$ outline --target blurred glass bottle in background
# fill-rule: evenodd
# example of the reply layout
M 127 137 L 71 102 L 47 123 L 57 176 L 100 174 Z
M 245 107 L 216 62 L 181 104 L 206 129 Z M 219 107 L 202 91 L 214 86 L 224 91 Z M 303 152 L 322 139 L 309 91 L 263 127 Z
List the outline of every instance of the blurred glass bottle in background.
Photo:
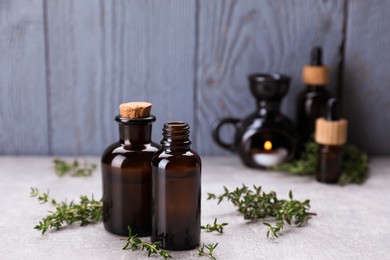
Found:
M 347 120 L 339 117 L 337 100 L 332 98 L 328 102 L 328 110 L 326 118 L 321 118 L 317 119 L 316 124 L 315 140 L 319 145 L 317 164 L 317 170 L 316 177 L 319 182 L 330 183 L 336 183 L 340 177 L 342 173 L 343 151 L 343 147 L 347 139 L 347 128 L 348 124 Z
M 303 67 L 302 74 L 303 81 L 307 87 L 297 96 L 297 106 L 296 111 L 297 127 L 300 137 L 299 151 L 302 151 L 304 144 L 309 141 L 313 140 L 313 136 L 315 129 L 315 123 L 317 118 L 321 117 L 325 117 L 327 109 L 327 101 L 332 95 L 325 87 L 329 80 L 328 71 L 328 67 L 323 65 L 322 56 L 322 51 L 321 47 L 314 47 L 311 52 L 311 56 L 310 65 L 306 65 Z

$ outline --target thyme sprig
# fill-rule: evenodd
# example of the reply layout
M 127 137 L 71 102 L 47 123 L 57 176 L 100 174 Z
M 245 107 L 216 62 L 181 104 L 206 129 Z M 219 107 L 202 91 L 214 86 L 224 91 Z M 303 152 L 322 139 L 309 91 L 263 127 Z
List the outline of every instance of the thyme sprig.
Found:
M 86 225 L 90 223 L 96 223 L 102 219 L 102 200 L 96 201 L 93 196 L 90 199 L 86 196 L 80 196 L 80 202 L 78 203 L 72 201 L 68 203 L 66 201 L 58 202 L 54 199 L 49 196 L 49 191 L 45 193 L 40 193 L 37 188 L 31 188 L 31 197 L 37 197 L 38 201 L 42 204 L 46 203 L 50 203 L 56 209 L 53 211 L 49 211 L 49 214 L 40 221 L 34 228 L 40 231 L 44 234 L 47 230 L 55 228 L 57 230 L 61 227 L 65 225 L 70 225 L 77 222 L 82 226 Z
M 201 229 L 205 230 L 206 232 L 210 232 L 217 231 L 219 233 L 223 233 L 224 226 L 226 226 L 229 224 L 227 223 L 223 223 L 219 224 L 217 223 L 217 219 L 216 217 L 213 224 L 208 224 L 205 226 L 201 226 Z
M 207 243 L 209 244 L 202 243 L 202 246 L 201 246 L 197 248 L 198 254 L 200 256 L 208 256 L 210 258 L 215 260 L 216 258 L 213 254 L 215 249 L 218 245 L 218 241 L 217 243 Z M 208 253 L 207 251 L 208 249 Z
M 152 254 L 156 254 L 159 255 L 165 259 L 172 258 L 169 251 L 167 250 L 161 249 L 159 246 L 160 242 L 158 241 L 151 243 L 145 242 L 138 238 L 137 234 L 135 235 L 132 234 L 132 231 L 130 226 L 128 226 L 129 235 L 127 239 L 127 241 L 124 247 L 123 246 L 123 250 L 127 250 L 130 249 L 134 251 L 140 249 L 143 251 L 146 250 L 148 253 L 148 257 L 152 255 Z
M 362 184 L 367 180 L 369 172 L 369 162 L 368 155 L 353 145 L 345 145 L 343 149 L 343 155 L 342 174 L 338 182 L 341 185 L 345 185 L 351 183 Z
M 284 227 L 285 223 L 300 227 L 306 224 L 311 217 L 317 214 L 309 212 L 310 206 L 310 200 L 306 200 L 302 202 L 297 200 L 294 200 L 292 190 L 289 194 L 289 200 L 278 199 L 276 193 L 272 191 L 268 193 L 263 192 L 261 186 L 253 186 L 253 191 L 243 184 L 242 187 L 238 187 L 234 190 L 230 191 L 225 187 L 223 187 L 225 192 L 219 195 L 208 193 L 208 200 L 213 199 L 218 200 L 218 204 L 222 202 L 225 199 L 237 207 L 237 211 L 244 215 L 244 219 L 252 220 L 259 219 L 263 219 L 269 217 L 274 217 L 277 221 L 275 226 L 273 226 L 268 223 L 263 223 L 268 227 L 267 236 L 271 235 L 277 237 L 280 232 Z
M 348 144 L 343 147 L 343 152 L 342 173 L 339 179 L 338 183 L 341 185 L 345 185 L 351 183 L 361 184 L 365 182 L 368 177 L 369 168 L 368 167 L 369 162 L 367 154 L 360 150 L 354 145 Z M 308 142 L 305 146 L 305 150 L 301 155 L 300 159 L 294 160 L 290 162 L 274 166 L 270 168 L 272 170 L 283 171 L 299 175 L 314 175 L 316 171 L 317 163 L 317 157 L 319 145 L 314 142 Z
M 282 205 L 280 209 L 276 211 L 276 215 L 275 217 L 277 221 L 275 227 L 268 223 L 262 223 L 268 227 L 267 236 L 268 238 L 270 234 L 274 237 L 278 237 L 278 233 L 284 228 L 285 223 L 291 225 L 293 224 L 300 227 L 306 224 L 312 215 L 317 215 L 314 213 L 308 212 L 310 205 L 310 201 L 308 200 L 301 202 L 293 199 L 292 190 L 289 193 L 289 200 L 281 200 L 283 201 Z
M 95 164 L 88 165 L 86 162 L 82 168 L 77 160 L 75 160 L 71 163 L 69 163 L 64 160 L 57 158 L 56 157 L 53 161 L 55 169 L 55 173 L 56 175 L 61 177 L 67 174 L 68 174 L 73 177 L 85 177 L 92 176 L 92 175 L 96 168 Z

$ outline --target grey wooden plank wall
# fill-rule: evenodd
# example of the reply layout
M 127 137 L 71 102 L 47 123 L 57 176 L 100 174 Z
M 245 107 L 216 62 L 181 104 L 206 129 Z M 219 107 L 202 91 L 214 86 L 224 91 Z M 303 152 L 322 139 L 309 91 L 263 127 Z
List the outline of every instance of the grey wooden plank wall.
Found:
M 51 92 L 49 97 L 50 115 L 49 119 L 50 133 L 50 152 L 54 154 L 100 154 L 106 146 L 118 138 L 118 127 L 114 119 L 120 103 L 132 100 L 144 100 L 154 103 L 153 112 L 159 118 L 154 128 L 154 140 L 160 140 L 163 121 L 184 120 L 192 125 L 194 62 L 195 43 L 194 39 L 195 19 L 195 1 L 170 0 L 160 5 L 158 1 L 99 1 L 91 0 L 83 1 L 73 0 L 71 1 L 47 1 L 47 9 L 48 65 L 49 69 L 48 82 Z
M 348 17 L 343 79 L 343 88 L 342 88 L 344 104 L 343 108 L 345 115 L 349 120 L 349 136 L 350 140 L 373 154 L 390 154 L 390 42 L 390 1 L 372 0 L 374 1 L 350 1 L 348 8 Z
M 117 126 L 113 119 L 117 113 L 119 103 L 132 100 L 145 100 L 154 103 L 153 113 L 159 118 L 154 125 L 153 140 L 160 141 L 163 121 L 182 120 L 191 123 L 194 148 L 204 155 L 226 154 L 211 141 L 210 127 L 217 118 L 230 116 L 243 117 L 254 109 L 255 104 L 248 90 L 246 77 L 247 73 L 276 71 L 291 75 L 293 79 L 289 93 L 282 106 L 283 112 L 294 118 L 294 97 L 303 87 L 300 80 L 301 66 L 307 62 L 310 48 L 315 45 L 323 45 L 325 54 L 325 61 L 331 68 L 331 82 L 328 87 L 337 95 L 342 94 L 344 114 L 350 119 L 350 140 L 373 154 L 390 154 L 390 141 L 386 133 L 390 126 L 389 113 L 383 112 L 390 108 L 387 86 L 387 68 L 390 64 L 390 39 L 386 30 L 389 24 L 389 4 L 382 1 L 339 0 L 325 1 L 295 0 L 291 1 L 275 0 L 256 1 L 218 0 L 129 1 L 77 0 L 62 1 L 34 0 L 0 0 L 0 154 L 56 154 L 61 155 L 100 154 L 107 145 L 117 139 Z
M 45 79 L 45 55 L 43 12 L 41 0 L 24 1 L 20 0 L 5 1 L 1 0 L 0 3 L 0 154 L 47 154 L 49 150 L 48 141 L 47 98 Z

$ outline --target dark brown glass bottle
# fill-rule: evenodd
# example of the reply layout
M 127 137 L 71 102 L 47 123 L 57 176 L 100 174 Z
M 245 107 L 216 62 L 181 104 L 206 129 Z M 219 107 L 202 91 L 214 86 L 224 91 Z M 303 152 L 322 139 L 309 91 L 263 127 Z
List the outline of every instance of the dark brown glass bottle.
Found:
M 319 145 L 317 161 L 317 172 L 316 177 L 319 182 L 330 183 L 336 183 L 339 179 L 342 173 L 343 151 L 343 146 L 346 142 L 347 136 L 347 120 L 339 118 L 337 110 L 337 100 L 332 98 L 328 102 L 328 108 L 327 117 L 317 119 L 316 124 L 315 140 Z
M 320 145 L 318 152 L 317 174 L 316 177 L 319 182 L 330 183 L 336 183 L 341 175 L 342 169 L 343 149 L 343 145 Z
M 320 47 L 314 47 L 311 53 L 311 64 L 303 67 L 303 80 L 306 85 L 306 89 L 304 90 L 298 95 L 297 100 L 296 116 L 298 129 L 300 136 L 300 150 L 302 150 L 304 144 L 314 138 L 315 124 L 317 118 L 326 116 L 326 105 L 328 100 L 331 96 L 330 92 L 324 87 L 328 81 L 328 68 L 322 64 L 322 51 Z
M 152 242 L 161 241 L 161 247 L 170 250 L 184 250 L 193 249 L 199 245 L 200 241 L 201 196 L 201 161 L 197 153 L 190 149 L 189 130 L 188 124 L 183 122 L 171 122 L 165 124 L 163 130 L 163 137 L 161 150 L 155 154 L 152 160 L 153 178 L 153 189 L 152 228 L 152 233 L 151 238 Z
M 151 116 L 144 118 L 133 118 L 135 119 L 122 118 L 118 115 L 115 119 L 119 124 L 119 130 L 120 140 L 107 148 L 103 154 L 101 159 L 103 183 L 103 220 L 105 229 L 110 232 L 118 235 L 127 236 L 128 232 L 127 226 L 129 225 L 132 229 L 133 234 L 137 234 L 140 236 L 150 236 L 151 232 L 151 209 L 152 179 L 151 160 L 154 153 L 160 149 L 158 145 L 151 142 L 152 123 L 155 121 L 155 117 Z

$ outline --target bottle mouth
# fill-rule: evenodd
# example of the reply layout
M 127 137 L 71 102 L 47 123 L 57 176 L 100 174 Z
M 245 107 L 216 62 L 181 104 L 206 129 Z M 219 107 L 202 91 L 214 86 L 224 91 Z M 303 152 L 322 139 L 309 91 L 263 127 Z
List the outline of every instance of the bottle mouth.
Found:
M 171 122 L 165 123 L 163 129 L 163 135 L 164 137 L 173 141 L 180 140 L 180 142 L 183 142 L 183 144 L 188 144 L 190 143 L 188 139 L 189 134 L 190 132 L 188 123 L 180 121 L 173 121 Z
M 140 118 L 124 118 L 119 115 L 118 114 L 115 118 L 115 122 L 116 121 L 119 123 L 127 125 L 137 125 L 150 124 L 156 121 L 156 117 L 153 115 L 148 116 L 150 117 Z
M 172 121 L 164 124 L 164 129 L 171 129 L 173 130 L 178 129 L 189 129 L 189 125 L 185 122 L 181 121 Z

